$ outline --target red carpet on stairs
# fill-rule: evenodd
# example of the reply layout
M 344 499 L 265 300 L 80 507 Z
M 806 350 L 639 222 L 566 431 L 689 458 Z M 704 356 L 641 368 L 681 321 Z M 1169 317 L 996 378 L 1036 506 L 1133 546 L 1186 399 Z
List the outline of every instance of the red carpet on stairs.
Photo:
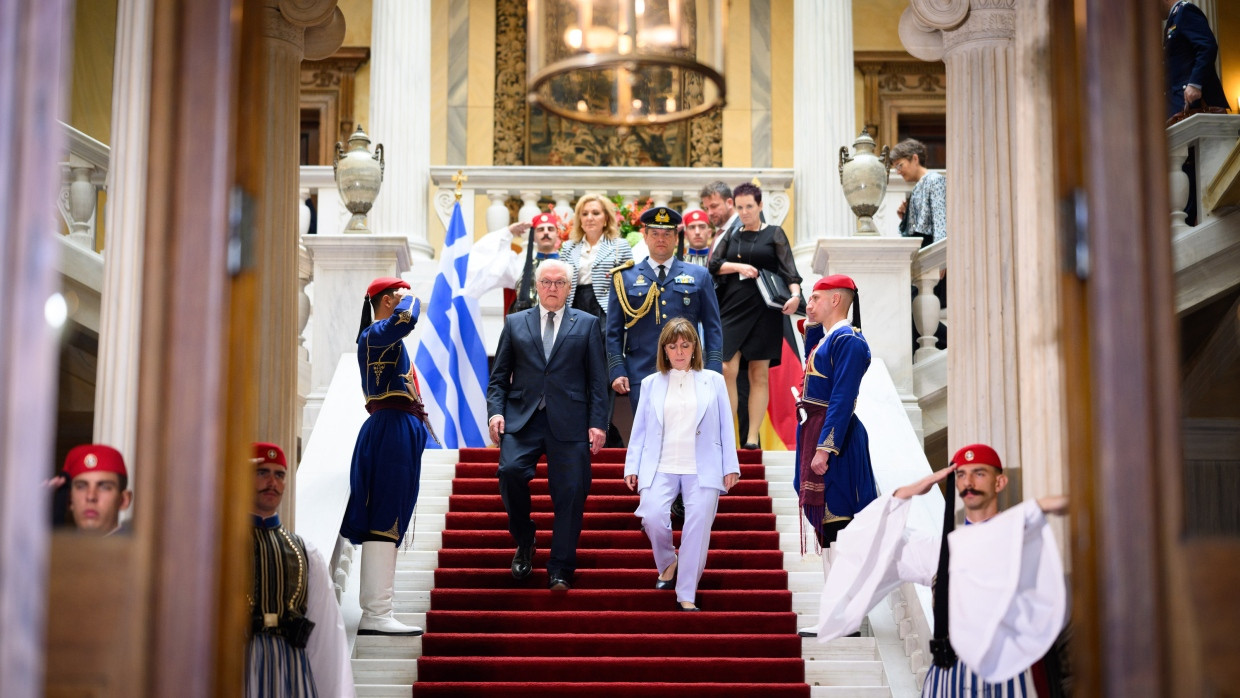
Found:
M 591 492 L 587 501 L 573 590 L 549 592 L 545 567 L 552 517 L 544 462 L 531 485 L 538 544 L 532 575 L 516 582 L 508 570 L 514 550 L 496 480 L 498 449 L 462 449 L 456 470 L 413 695 L 423 698 L 434 696 L 809 696 L 792 602 L 759 451 L 740 451 L 742 479 L 733 492 L 720 498 L 708 560 L 698 591 L 699 614 L 675 611 L 675 591 L 653 590 L 656 573 L 649 543 L 633 513 L 639 499 L 622 484 L 624 449 L 605 449 L 593 458 Z

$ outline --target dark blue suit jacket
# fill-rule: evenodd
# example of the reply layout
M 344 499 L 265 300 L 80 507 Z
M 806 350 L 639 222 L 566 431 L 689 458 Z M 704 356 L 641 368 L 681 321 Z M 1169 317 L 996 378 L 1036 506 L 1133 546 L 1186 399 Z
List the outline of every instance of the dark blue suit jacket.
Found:
M 1164 53 L 1166 80 L 1167 118 L 1184 109 L 1183 90 L 1185 85 L 1193 84 L 1201 86 L 1202 97 L 1208 106 L 1230 108 L 1214 65 L 1217 54 L 1217 43 L 1204 14 L 1199 8 L 1189 2 L 1179 2 L 1173 7 L 1168 16 L 1164 33 Z
M 506 316 L 487 389 L 488 418 L 501 414 L 505 420 L 505 433 L 519 432 L 534 414 L 543 395 L 552 436 L 561 441 L 587 441 L 589 428 L 607 429 L 607 378 L 602 328 L 598 318 L 586 312 L 569 308 L 561 322 L 549 359 L 545 359 L 539 320 L 541 305 Z

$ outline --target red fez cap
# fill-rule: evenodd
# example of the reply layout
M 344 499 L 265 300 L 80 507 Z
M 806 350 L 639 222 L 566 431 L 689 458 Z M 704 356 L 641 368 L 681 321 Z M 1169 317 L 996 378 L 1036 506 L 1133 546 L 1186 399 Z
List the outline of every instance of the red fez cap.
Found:
M 65 460 L 64 469 L 71 480 L 86 472 L 111 472 L 127 478 L 127 472 L 122 456 L 119 451 L 109 446 L 98 444 L 76 446 L 70 450 Z
M 557 216 L 554 212 L 547 212 L 536 215 L 531 222 L 532 227 L 536 228 L 545 225 L 559 226 L 559 220 Z
M 275 464 L 287 469 L 287 464 L 285 456 L 282 450 L 279 446 L 271 443 L 255 442 L 254 445 L 254 461 L 256 465 L 267 464 Z
M 959 466 L 980 464 L 992 466 L 1002 471 L 1003 467 L 997 452 L 992 448 L 984 444 L 972 444 L 959 449 L 951 459 L 951 463 Z
M 813 290 L 849 289 L 855 292 L 858 290 L 854 281 L 849 276 L 837 274 L 821 278 L 814 285 Z
M 696 223 L 708 223 L 708 217 L 706 212 L 700 209 L 693 209 L 684 214 L 683 219 L 683 223 L 686 227 L 691 224 Z
M 367 289 L 367 297 L 371 298 L 389 289 L 398 288 L 410 289 L 410 285 L 402 279 L 394 277 L 379 277 L 372 281 Z

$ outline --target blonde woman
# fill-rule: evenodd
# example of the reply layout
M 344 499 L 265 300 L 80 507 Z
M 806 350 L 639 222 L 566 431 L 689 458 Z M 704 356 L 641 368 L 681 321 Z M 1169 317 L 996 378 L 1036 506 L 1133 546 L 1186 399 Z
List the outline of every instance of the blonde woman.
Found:
M 601 194 L 591 193 L 582 196 L 577 202 L 569 239 L 560 249 L 560 258 L 577 268 L 576 288 L 572 307 L 605 319 L 613 268 L 633 258 L 629 244 L 620 234 L 617 213 L 611 201 Z
M 714 371 L 703 371 L 702 347 L 693 324 L 684 318 L 674 318 L 665 325 L 660 335 L 656 372 L 644 378 L 625 465 L 624 478 L 630 490 L 640 492 L 640 503 L 636 512 L 651 543 L 658 571 L 655 589 L 675 589 L 678 610 L 697 611 L 696 592 L 706 561 L 710 536 L 719 496 L 729 491 L 740 478 L 732 414 L 723 377 Z M 670 507 L 677 494 L 683 494 L 685 515 L 679 555 L 673 547 Z

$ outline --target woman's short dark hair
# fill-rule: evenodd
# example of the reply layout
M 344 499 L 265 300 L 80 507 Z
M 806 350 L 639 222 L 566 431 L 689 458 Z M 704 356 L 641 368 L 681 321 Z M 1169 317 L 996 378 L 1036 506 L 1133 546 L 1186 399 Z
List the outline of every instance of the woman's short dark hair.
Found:
M 890 160 L 893 162 L 900 159 L 910 158 L 917 155 L 919 165 L 926 167 L 926 162 L 927 150 L 925 145 L 919 141 L 914 139 L 907 139 L 898 143 L 890 152 Z
M 666 352 L 666 346 L 683 339 L 693 343 L 694 351 L 690 363 L 690 370 L 701 370 L 703 366 L 703 353 L 699 337 L 693 324 L 683 317 L 678 317 L 670 320 L 664 327 L 660 334 L 659 341 L 659 349 L 656 362 L 658 372 L 667 373 L 672 367 Z
M 733 201 L 742 196 L 751 196 L 756 204 L 761 204 L 762 200 L 762 190 L 757 185 L 748 182 L 737 185 L 733 190 Z

